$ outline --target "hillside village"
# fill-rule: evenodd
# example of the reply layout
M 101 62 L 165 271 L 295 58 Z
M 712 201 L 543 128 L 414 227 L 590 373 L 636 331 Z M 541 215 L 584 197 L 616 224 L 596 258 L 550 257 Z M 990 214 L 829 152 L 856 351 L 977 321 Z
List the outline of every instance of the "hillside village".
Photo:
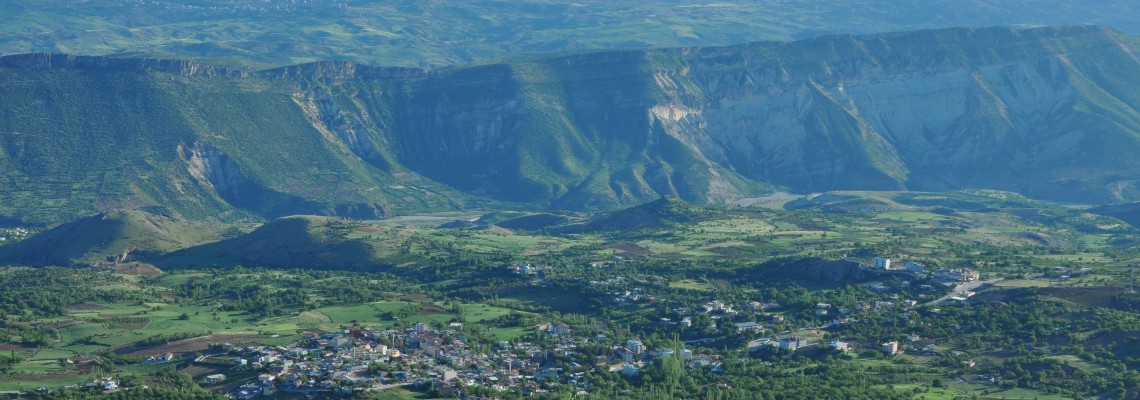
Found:
M 637 338 L 612 339 L 600 334 L 588 337 L 574 334 L 573 328 L 565 323 L 553 322 L 530 327 L 551 340 L 538 343 L 523 340 L 501 341 L 486 351 L 479 351 L 469 344 L 461 322 L 435 327 L 423 323 L 404 329 L 379 329 L 346 325 L 342 331 L 311 335 L 306 339 L 288 346 L 218 347 L 222 352 L 195 360 L 208 363 L 219 359 L 233 362 L 236 369 L 257 371 L 257 379 L 232 390 L 232 397 L 247 399 L 283 392 L 308 394 L 325 392 L 346 394 L 354 392 L 382 390 L 400 385 L 427 388 L 447 397 L 484 389 L 494 392 L 510 391 L 528 395 L 544 394 L 565 385 L 573 387 L 578 394 L 588 394 L 591 387 L 583 372 L 597 369 L 634 377 L 655 358 L 676 357 L 688 368 L 705 368 L 715 372 L 722 368 L 721 355 L 697 353 L 687 348 L 649 348 Z M 777 303 L 754 301 L 737 306 L 715 299 L 695 309 L 677 308 L 660 318 L 663 330 L 692 329 L 695 320 L 707 321 L 716 336 L 735 335 L 754 338 L 745 342 L 748 352 L 766 348 L 790 352 L 813 347 L 842 352 L 863 348 L 880 351 L 889 356 L 906 349 L 922 352 L 932 352 L 936 345 L 912 335 L 900 345 L 899 341 L 868 344 L 841 340 L 819 341 L 818 331 L 857 322 L 852 316 L 865 312 L 894 312 L 906 317 L 919 302 L 896 295 L 888 297 L 894 301 L 861 301 L 851 304 L 817 304 L 812 313 L 823 325 L 794 328 Z M 640 283 L 619 278 L 590 282 L 597 290 L 609 292 L 616 303 L 669 302 L 665 298 L 641 295 Z M 889 259 L 875 258 L 875 270 L 902 271 L 917 276 L 931 275 L 949 286 L 975 281 L 980 277 L 971 270 L 939 270 L 928 274 L 918 262 L 907 262 L 904 269 L 892 269 Z M 533 276 L 539 281 L 553 268 L 522 263 L 507 266 L 510 273 Z M 580 350 L 581 344 L 610 343 L 612 353 L 594 356 Z M 207 385 L 226 382 L 226 375 L 207 376 Z M 742 312 L 760 317 L 757 321 L 737 322 Z M 697 338 L 684 343 L 699 343 L 715 338 Z M 889 289 L 876 282 L 871 284 L 880 291 Z M 800 332 L 817 332 L 805 338 Z M 900 286 L 906 289 L 910 282 L 904 281 Z M 935 291 L 928 285 L 920 290 Z

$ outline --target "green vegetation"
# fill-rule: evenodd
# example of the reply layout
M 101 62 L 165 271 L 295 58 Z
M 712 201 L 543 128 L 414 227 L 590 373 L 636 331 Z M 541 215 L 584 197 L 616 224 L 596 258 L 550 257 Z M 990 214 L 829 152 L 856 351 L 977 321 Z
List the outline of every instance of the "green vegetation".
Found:
M 693 351 L 718 355 L 717 369 L 686 367 L 683 376 L 665 360 L 652 361 L 635 377 L 624 377 L 606 367 L 586 370 L 593 395 L 627 397 L 738 398 L 753 393 L 763 397 L 988 398 L 1123 397 L 1140 388 L 1134 337 L 1140 333 L 1140 297 L 1127 291 L 1138 249 L 1110 244 L 1139 237 L 1137 229 L 1080 208 L 1030 200 L 1000 192 L 838 192 L 786 202 L 783 210 L 770 205 L 700 208 L 667 199 L 617 212 L 540 218 L 553 224 L 508 231 L 492 223 L 528 217 L 526 213 L 493 214 L 458 228 L 435 228 L 450 218 L 479 219 L 458 214 L 369 222 L 313 217 L 289 217 L 206 247 L 183 250 L 156 259 L 183 260 L 176 263 L 132 263 L 80 269 L 7 267 L 0 276 L 1 294 L 0 387 L 27 390 L 22 381 L 55 388 L 88 381 L 96 374 L 118 369 L 160 390 L 181 387 L 162 378 L 164 372 L 199 379 L 206 372 L 188 359 L 217 342 L 282 345 L 314 332 L 336 332 L 354 326 L 402 329 L 421 322 L 437 328 L 459 322 L 473 349 L 492 348 L 498 341 L 543 342 L 538 324 L 565 322 L 583 337 L 638 338 L 654 349 L 683 341 Z M 970 267 L 989 280 L 967 304 L 921 305 L 945 295 L 940 283 L 921 277 L 875 275 L 838 259 L 844 255 L 866 260 L 875 255 L 923 262 L 929 269 Z M 815 344 L 792 355 L 772 350 L 746 351 L 751 340 L 792 335 Z M 278 259 L 295 261 L 270 269 L 241 267 L 276 258 L 256 247 L 294 251 Z M 919 305 L 909 310 L 879 311 L 855 306 L 914 299 Z M 830 325 L 835 317 L 815 312 L 820 303 L 846 308 L 847 323 Z M 372 243 L 366 253 L 300 250 L 306 248 L 338 249 L 339 243 Z M 831 339 L 845 340 L 861 349 L 842 355 L 822 348 Z M 884 358 L 877 346 L 892 339 L 904 343 L 906 353 Z M 169 351 L 180 355 L 173 364 L 138 365 L 144 358 Z M 764 334 L 737 331 L 732 324 L 757 321 L 773 331 Z M 604 339 L 597 349 L 585 345 L 580 365 L 608 352 Z M 1060 278 L 1055 267 L 1093 269 L 1092 275 Z M 736 311 L 699 312 L 713 299 L 736 306 Z M 431 392 L 387 392 L 381 396 L 422 396 Z M 609 227 L 558 234 L 561 227 Z M 644 223 L 616 226 L 630 214 Z M 682 328 L 676 321 L 691 316 L 692 328 Z M 776 304 L 774 309 L 758 309 L 750 303 Z M 354 262 L 338 265 L 333 256 Z

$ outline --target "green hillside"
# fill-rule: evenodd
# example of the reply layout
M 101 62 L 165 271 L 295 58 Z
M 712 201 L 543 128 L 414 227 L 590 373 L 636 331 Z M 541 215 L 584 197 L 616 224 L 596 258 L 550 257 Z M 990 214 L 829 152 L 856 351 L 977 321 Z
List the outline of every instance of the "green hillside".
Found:
M 184 219 L 138 211 L 121 211 L 101 214 L 71 221 L 22 241 L 0 248 L 0 258 L 5 264 L 42 266 L 47 265 L 88 265 L 113 263 L 144 258 L 220 239 L 229 230 L 223 225 L 189 221 Z
M 365 225 L 337 218 L 309 216 L 291 216 L 270 221 L 247 234 L 230 239 L 183 249 L 148 260 L 163 268 L 196 268 L 246 266 L 262 266 L 280 268 L 345 269 L 364 271 L 373 270 L 382 264 L 383 244 L 372 240 L 375 236 L 398 235 L 392 232 L 371 230 L 357 230 Z

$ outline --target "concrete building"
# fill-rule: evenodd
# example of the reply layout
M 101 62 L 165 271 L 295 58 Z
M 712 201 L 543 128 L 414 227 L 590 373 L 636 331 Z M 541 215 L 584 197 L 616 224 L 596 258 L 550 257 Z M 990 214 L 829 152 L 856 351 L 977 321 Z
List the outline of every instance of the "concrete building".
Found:
M 881 270 L 890 270 L 891 261 L 889 258 L 881 257 L 875 257 L 873 260 L 874 269 Z
M 627 340 L 627 348 L 632 351 L 635 355 L 639 355 L 645 351 L 645 346 L 638 340 Z
M 834 340 L 829 343 L 829 348 L 840 351 L 848 351 L 850 348 L 850 343 L 837 340 Z
M 780 339 L 778 342 L 777 347 L 782 350 L 795 351 L 804 345 L 802 339 L 798 337 L 787 337 L 789 338 Z
M 899 343 L 896 341 L 890 341 L 892 342 L 882 343 L 882 351 L 887 355 L 893 355 L 898 353 L 899 347 Z

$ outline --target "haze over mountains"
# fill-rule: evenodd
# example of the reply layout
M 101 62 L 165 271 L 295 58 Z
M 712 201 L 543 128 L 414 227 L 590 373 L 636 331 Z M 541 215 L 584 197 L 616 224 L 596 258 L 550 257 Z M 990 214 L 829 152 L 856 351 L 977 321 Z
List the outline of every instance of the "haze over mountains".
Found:
M 56 223 L 103 210 L 155 207 L 186 216 L 323 214 L 363 218 L 468 207 L 479 202 L 504 202 L 559 209 L 607 208 L 673 194 L 694 203 L 713 203 L 763 194 L 775 188 L 801 192 L 847 189 L 931 190 L 977 188 L 1011 190 L 1046 199 L 1098 203 L 1140 200 L 1140 167 L 1140 65 L 1136 38 L 1100 27 L 952 29 L 858 36 L 829 36 L 793 42 L 764 42 L 722 47 L 613 51 L 535 57 L 506 63 L 434 70 L 371 67 L 347 62 L 324 62 L 256 72 L 239 71 L 196 62 L 35 54 L 0 57 L 0 133 L 0 163 L 7 172 L 0 188 L 0 218 L 24 224 Z
M 642 0 L 609 1 L 499 0 L 147 0 L 74 1 L 70 0 L 0 0 L 5 20 L 0 22 L 0 55 L 39 52 L 91 55 L 116 55 L 203 59 L 257 69 L 328 60 L 344 60 L 374 65 L 434 68 L 489 61 L 520 53 L 728 45 L 765 40 L 787 41 L 835 33 L 859 34 L 955 27 L 1066 25 L 1094 24 L 1140 35 L 1140 3 L 1127 0 L 832 0 L 765 1 L 729 0 L 710 2 Z

